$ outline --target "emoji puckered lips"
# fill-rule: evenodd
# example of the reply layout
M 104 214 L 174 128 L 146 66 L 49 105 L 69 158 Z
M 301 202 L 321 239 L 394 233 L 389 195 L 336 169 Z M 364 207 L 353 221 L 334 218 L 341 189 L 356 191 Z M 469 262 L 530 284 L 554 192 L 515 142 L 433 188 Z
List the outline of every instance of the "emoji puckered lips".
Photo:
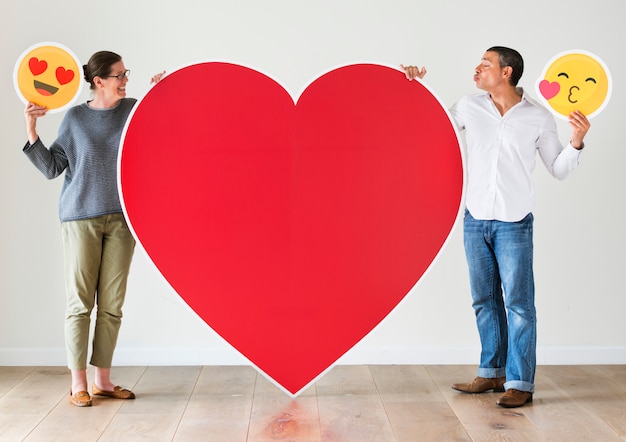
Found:
M 55 94 L 59 89 L 59 88 L 52 86 L 51 85 L 34 80 L 34 86 L 37 92 L 44 96 L 50 96 Z

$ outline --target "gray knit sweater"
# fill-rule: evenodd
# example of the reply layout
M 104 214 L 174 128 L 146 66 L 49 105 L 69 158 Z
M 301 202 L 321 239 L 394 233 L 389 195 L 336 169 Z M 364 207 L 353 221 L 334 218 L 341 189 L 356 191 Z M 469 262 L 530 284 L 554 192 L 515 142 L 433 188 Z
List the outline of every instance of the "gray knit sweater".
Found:
M 59 128 L 58 137 L 48 149 L 39 138 L 34 144 L 27 143 L 23 150 L 34 165 L 50 180 L 66 172 L 59 200 L 59 215 L 61 222 L 97 217 L 103 215 L 122 212 L 117 185 L 117 160 L 121 137 L 126 121 L 137 100 L 130 98 L 123 98 L 115 108 L 101 109 L 90 108 L 85 102 L 68 110 Z

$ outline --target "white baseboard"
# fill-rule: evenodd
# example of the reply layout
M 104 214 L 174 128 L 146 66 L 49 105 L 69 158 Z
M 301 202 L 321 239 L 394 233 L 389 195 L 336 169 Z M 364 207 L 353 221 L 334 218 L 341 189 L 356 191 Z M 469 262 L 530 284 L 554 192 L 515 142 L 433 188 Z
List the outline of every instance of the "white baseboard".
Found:
M 455 365 L 478 364 L 480 348 L 468 347 L 452 348 L 448 347 L 426 348 L 383 348 L 357 347 L 347 353 L 337 361 L 336 365 Z M 117 347 L 113 365 L 121 366 L 243 365 L 249 365 L 248 361 L 235 350 L 227 348 L 146 348 L 135 349 Z M 626 347 L 538 347 L 537 352 L 537 365 L 603 365 L 626 364 Z M 5 349 L 0 349 L 0 366 L 66 366 L 65 348 L 25 349 Z

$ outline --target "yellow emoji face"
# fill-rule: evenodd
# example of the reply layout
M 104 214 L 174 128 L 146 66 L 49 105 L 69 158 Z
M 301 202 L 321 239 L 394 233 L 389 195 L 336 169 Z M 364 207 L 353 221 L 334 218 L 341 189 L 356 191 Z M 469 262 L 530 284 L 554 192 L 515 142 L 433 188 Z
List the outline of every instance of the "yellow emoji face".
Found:
M 541 78 L 537 83 L 537 91 L 540 97 L 544 99 L 550 108 L 560 117 L 567 118 L 571 112 L 578 110 L 589 118 L 601 111 L 607 103 L 611 94 L 611 78 L 608 70 L 604 63 L 596 56 L 588 52 L 582 51 L 569 51 L 560 54 L 553 58 L 547 65 Z
M 82 80 L 83 74 L 82 67 L 76 56 L 67 48 L 56 43 L 40 43 L 26 50 L 18 60 L 14 70 L 14 85 L 19 96 L 25 103 L 32 102 L 40 106 L 44 106 L 51 112 L 58 112 L 70 106 L 79 94 L 82 88 Z

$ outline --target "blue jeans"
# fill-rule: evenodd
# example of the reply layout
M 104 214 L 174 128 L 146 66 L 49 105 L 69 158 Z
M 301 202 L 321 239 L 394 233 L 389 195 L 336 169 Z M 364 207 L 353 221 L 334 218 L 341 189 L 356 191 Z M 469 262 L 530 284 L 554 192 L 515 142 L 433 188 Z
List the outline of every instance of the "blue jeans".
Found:
M 534 392 L 534 380 L 536 365 L 536 314 L 534 301 L 533 250 L 533 215 L 529 214 L 519 222 L 503 222 L 495 220 L 477 220 L 466 210 L 464 220 L 464 243 L 470 278 L 470 284 L 474 310 L 482 348 L 479 367 L 477 375 L 485 378 L 506 377 L 505 389 L 513 388 L 521 391 Z

